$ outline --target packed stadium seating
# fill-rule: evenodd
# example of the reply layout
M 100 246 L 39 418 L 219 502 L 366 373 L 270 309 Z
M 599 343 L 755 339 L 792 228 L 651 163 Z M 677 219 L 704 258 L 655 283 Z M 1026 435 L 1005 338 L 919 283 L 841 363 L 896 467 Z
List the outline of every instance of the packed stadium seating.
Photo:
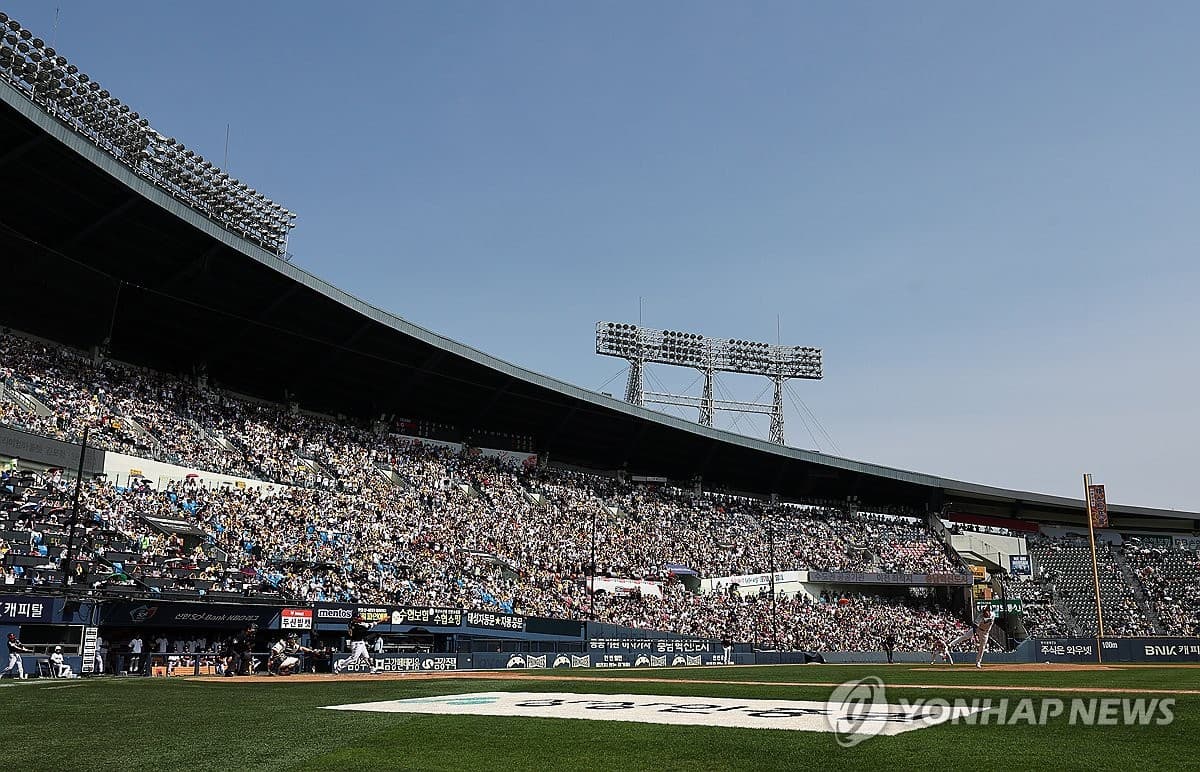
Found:
M 1095 606 L 1091 554 L 1086 538 L 1074 536 L 1052 538 L 1043 536 L 1029 539 L 1029 548 L 1038 576 L 1052 586 L 1055 594 L 1063 603 L 1077 622 L 1079 629 L 1089 635 L 1094 635 L 1099 625 Z M 1139 606 L 1141 587 L 1124 574 L 1118 555 L 1106 542 L 1100 541 L 1097 557 L 1101 602 L 1105 632 L 1111 635 L 1145 635 L 1160 632 Z
M 1006 577 L 1003 581 L 1006 597 L 1022 600 L 1022 623 L 1030 637 L 1046 637 L 1051 638 L 1076 636 L 1082 634 L 1068 611 L 1055 601 L 1053 585 L 1033 578 L 1020 580 Z
M 633 626 L 755 641 L 797 648 L 878 648 L 882 634 L 894 632 L 902 648 L 925 649 L 934 633 L 954 634 L 962 624 L 928 597 L 844 595 L 816 599 L 687 592 L 667 567 L 680 564 L 707 578 L 782 570 L 873 571 L 887 573 L 953 573 L 965 570 L 919 520 L 900 513 L 865 513 L 628 483 L 609 477 L 527 466 L 277 405 L 241 399 L 196 382 L 163 376 L 10 333 L 0 337 L 0 422 L 51 437 L 77 441 L 86 426 L 99 447 L 257 481 L 249 485 L 208 487 L 191 478 L 155 489 L 135 481 L 96 481 L 85 486 L 83 504 L 91 519 L 87 559 L 76 580 L 97 587 L 126 584 L 177 598 L 227 594 L 280 596 L 300 601 L 362 601 L 502 610 L 540 616 L 596 619 Z M 1042 540 L 1031 546 L 1040 577 L 1021 587 L 1030 631 L 1056 635 L 1094 628 L 1088 550 L 1069 540 Z M 57 565 L 58 534 L 43 530 L 39 541 L 30 535 L 43 522 L 18 521 L 21 511 L 55 512 L 61 525 L 60 480 L 47 478 L 10 499 L 4 525 L 25 527 L 5 533 L 9 553 L 40 548 L 44 567 L 6 565 L 6 582 L 43 582 Z M 1106 624 L 1111 631 L 1131 634 L 1150 630 L 1112 553 L 1104 553 Z M 595 534 L 596 575 L 659 582 L 664 594 L 624 596 L 587 592 Z M 183 518 L 205 535 L 197 544 L 158 532 L 144 516 Z M 1175 600 L 1158 591 L 1154 601 L 1163 607 Z
M 1170 544 L 1149 544 L 1135 537 L 1126 539 L 1123 549 L 1123 555 L 1145 590 L 1165 633 L 1176 635 L 1194 635 L 1200 626 L 1200 555 L 1194 547 Z

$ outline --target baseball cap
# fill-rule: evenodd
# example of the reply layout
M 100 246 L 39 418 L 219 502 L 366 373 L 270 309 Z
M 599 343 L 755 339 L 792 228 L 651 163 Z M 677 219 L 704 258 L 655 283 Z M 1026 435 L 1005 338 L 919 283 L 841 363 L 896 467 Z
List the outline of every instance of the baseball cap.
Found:
M 60 652 L 62 651 L 62 647 L 60 646 L 55 646 L 54 652 Z

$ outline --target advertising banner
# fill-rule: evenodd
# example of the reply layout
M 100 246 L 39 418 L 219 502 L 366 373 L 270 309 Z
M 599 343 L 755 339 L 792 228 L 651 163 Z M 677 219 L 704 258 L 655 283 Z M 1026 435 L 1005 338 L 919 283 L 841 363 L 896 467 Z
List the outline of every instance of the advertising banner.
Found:
M 280 625 L 281 629 L 294 630 L 308 630 L 312 629 L 313 623 L 313 609 L 302 609 L 284 608 L 281 613 L 281 620 Z
M 1063 638 L 1059 639 L 1040 639 L 1036 641 L 1035 661 L 1044 662 L 1069 662 L 1088 661 L 1093 662 L 1097 661 L 1096 647 L 1097 641 L 1093 638 Z
M 148 603 L 128 602 L 109 602 L 101 605 L 101 620 L 103 625 L 124 626 L 223 628 L 243 628 L 254 623 L 264 629 L 272 628 L 280 612 L 279 607 L 224 604 L 153 602 Z
M 398 655 L 373 655 L 373 661 L 375 667 L 385 672 L 432 672 L 453 671 L 458 669 L 458 659 L 456 655 L 437 654 Z M 354 673 L 366 673 L 370 671 L 370 666 L 360 662 L 356 662 L 345 666 L 345 672 Z M 348 655 L 338 655 L 337 660 L 346 659 Z
M 391 616 L 389 608 L 381 606 L 374 606 L 338 603 L 321 603 L 314 607 L 314 623 L 319 628 L 344 628 L 353 618 L 357 613 L 368 625 L 383 621 L 390 621 Z
M 460 662 L 460 668 L 485 669 L 496 669 L 500 668 L 513 669 L 564 669 L 602 667 L 599 656 L 569 652 L 553 652 L 539 653 L 523 652 L 505 653 L 477 652 L 467 656 L 466 660 Z
M 6 624 L 28 622 L 51 622 L 53 606 L 53 599 L 48 597 L 16 595 L 0 595 L 0 624 Z
M 591 668 L 668 667 L 719 665 L 730 664 L 733 660 L 727 660 L 719 643 L 702 639 L 677 638 L 671 639 L 624 637 L 611 638 L 593 638 L 588 641 Z
M 391 625 L 414 625 L 430 627 L 458 627 L 462 625 L 463 613 L 460 609 L 420 607 L 403 607 L 392 610 L 390 618 Z
M 1030 557 L 1027 555 L 1009 555 L 1010 568 L 1009 573 L 1014 576 L 1031 576 L 1031 568 Z
M 990 606 L 997 615 L 1004 614 L 1012 614 L 1019 615 L 1023 613 L 1023 601 L 1019 598 L 1009 598 L 1005 599 L 995 598 L 988 600 L 976 600 L 975 603 L 976 610 L 981 610 L 986 606 Z
M 469 611 L 465 613 L 464 624 L 469 627 L 514 631 L 522 633 L 525 629 L 525 617 L 518 615 L 510 615 L 501 613 Z
M 1105 491 L 1104 485 L 1092 485 L 1087 486 L 1088 504 L 1088 510 L 1092 520 L 1093 527 L 1098 528 L 1107 528 L 1109 524 Z
M 695 653 L 721 650 L 719 644 L 705 639 L 681 638 L 662 639 L 656 638 L 620 637 L 618 638 L 593 638 L 588 641 L 588 646 L 591 651 L 619 650 L 624 651 L 652 651 L 656 653 Z
M 0 426 L 0 455 L 36 462 L 50 466 L 75 470 L 79 463 L 80 445 L 39 436 L 6 427 Z M 95 474 L 104 471 L 105 452 L 89 445 L 84 457 L 84 474 Z
M 1200 662 L 1200 638 L 1105 638 L 1100 641 L 1103 662 L 1136 662 L 1191 663 Z M 1048 662 L 1096 662 L 1096 638 L 1071 638 L 1065 639 L 1036 640 L 1035 661 Z
M 1200 639 L 1194 638 L 1142 638 L 1138 639 L 1125 639 L 1119 642 L 1123 645 L 1123 654 L 1131 661 L 1158 662 L 1200 662 Z
M 852 572 L 808 571 L 808 581 L 812 583 L 845 584 L 868 584 L 914 586 L 951 586 L 968 585 L 972 583 L 971 575 L 949 573 L 921 574 Z

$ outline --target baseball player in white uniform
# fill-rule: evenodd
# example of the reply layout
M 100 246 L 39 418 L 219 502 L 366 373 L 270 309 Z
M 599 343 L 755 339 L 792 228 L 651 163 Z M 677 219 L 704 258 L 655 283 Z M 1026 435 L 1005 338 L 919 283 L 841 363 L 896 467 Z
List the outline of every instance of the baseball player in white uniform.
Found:
M 937 635 L 932 636 L 931 657 L 930 665 L 935 664 L 938 657 L 952 665 L 954 664 L 950 651 L 944 636 Z
M 55 646 L 53 653 L 49 656 L 49 665 L 55 678 L 72 678 L 74 674 L 70 667 L 65 661 L 61 646 Z
M 297 636 L 293 634 L 280 640 L 272 647 L 267 669 L 269 675 L 278 675 L 283 676 L 290 675 L 300 664 L 300 654 L 304 653 L 313 654 L 315 650 L 300 645 Z
M 994 613 L 990 605 L 985 606 L 973 630 L 955 639 L 949 643 L 947 648 L 952 648 L 973 638 L 978 644 L 976 660 L 976 667 L 981 669 L 983 659 L 987 646 L 991 630 L 995 620 Z

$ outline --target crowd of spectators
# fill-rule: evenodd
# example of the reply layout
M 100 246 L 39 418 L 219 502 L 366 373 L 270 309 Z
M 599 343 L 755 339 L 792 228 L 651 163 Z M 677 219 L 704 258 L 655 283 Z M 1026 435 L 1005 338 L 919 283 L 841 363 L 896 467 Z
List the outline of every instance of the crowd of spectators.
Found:
M 1002 581 L 1006 599 L 1021 599 L 1022 623 L 1030 637 L 1073 637 L 1082 633 L 1055 602 L 1053 585 L 1048 582 L 1031 578 L 1016 578 L 1005 576 Z
M 89 546 L 98 558 L 117 536 L 137 559 L 80 579 L 98 585 L 123 583 L 208 592 L 275 592 L 299 601 L 349 601 L 496 610 L 550 617 L 589 618 L 639 627 L 766 642 L 769 637 L 790 648 L 878 648 L 881 631 L 894 632 L 901 648 L 927 649 L 930 635 L 961 629 L 953 615 L 924 598 L 892 599 L 842 594 L 828 599 L 689 592 L 673 573 L 676 566 L 712 578 L 793 570 L 927 574 L 964 571 L 917 517 L 775 503 L 531 466 L 514 457 L 498 458 L 302 412 L 293 406 L 253 402 L 203 386 L 8 334 L 0 337 L 0 366 L 6 386 L 33 396 L 53 414 L 46 417 L 5 399 L 1 422 L 57 438 L 77 441 L 85 426 L 98 446 L 258 481 L 243 487 L 186 479 L 157 488 L 134 481 L 93 481 L 84 488 L 84 506 L 105 543 Z M 593 553 L 597 576 L 654 582 L 662 593 L 590 594 Z M 146 516 L 182 518 L 205 536 L 198 544 L 159 531 Z
M 942 521 L 952 534 L 975 533 L 1013 538 L 1025 538 L 1030 534 L 1026 531 L 1018 531 L 1001 526 L 977 524 L 954 521 Z
M 1037 569 L 1036 578 L 1052 585 L 1057 596 L 1068 608 L 1085 634 L 1094 635 L 1100 625 L 1095 606 L 1096 591 L 1094 586 L 1091 551 L 1087 538 L 1080 535 L 1049 536 L 1039 535 L 1028 539 L 1029 550 Z M 1141 587 L 1132 585 L 1122 571 L 1117 554 L 1106 541 L 1098 540 L 1096 567 L 1099 579 L 1099 592 L 1105 634 L 1120 636 L 1152 635 L 1156 633 L 1153 623 L 1139 608 L 1137 593 L 1141 592 Z
M 1126 540 L 1123 546 L 1123 554 L 1143 587 L 1166 633 L 1176 635 L 1196 635 L 1200 628 L 1200 555 L 1195 546 L 1144 542 L 1135 537 Z

